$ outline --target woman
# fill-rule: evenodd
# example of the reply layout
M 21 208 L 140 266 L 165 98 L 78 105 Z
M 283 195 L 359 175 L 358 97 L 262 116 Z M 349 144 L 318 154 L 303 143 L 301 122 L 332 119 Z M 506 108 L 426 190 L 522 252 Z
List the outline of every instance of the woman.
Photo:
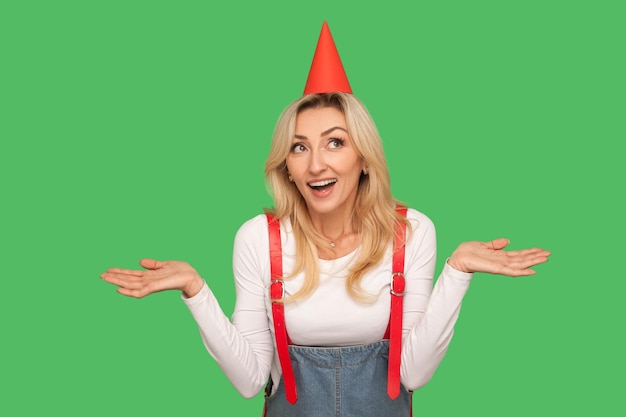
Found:
M 183 291 L 183 298 L 198 323 L 205 346 L 242 396 L 253 397 L 266 385 L 266 415 L 271 416 L 328 416 L 333 415 L 384 416 L 408 416 L 411 412 L 411 392 L 427 383 L 445 355 L 462 302 L 474 271 L 520 277 L 533 274 L 532 266 L 547 261 L 550 253 L 541 249 L 504 252 L 507 239 L 463 243 L 452 253 L 433 289 L 436 241 L 433 223 L 423 214 L 413 209 L 406 210 L 393 198 L 381 141 L 371 117 L 361 102 L 353 96 L 336 55 L 335 70 L 340 76 L 339 84 L 333 77 L 321 77 L 321 84 L 314 82 L 317 55 L 325 48 L 337 53 L 325 23 L 304 95 L 285 109 L 276 126 L 264 172 L 274 196 L 275 208 L 244 223 L 236 235 L 233 258 L 237 298 L 231 322 L 225 315 L 205 282 L 191 266 L 183 262 L 145 259 L 139 262 L 145 270 L 110 269 L 101 277 L 118 287 L 121 294 L 139 298 L 157 291 L 175 289 Z

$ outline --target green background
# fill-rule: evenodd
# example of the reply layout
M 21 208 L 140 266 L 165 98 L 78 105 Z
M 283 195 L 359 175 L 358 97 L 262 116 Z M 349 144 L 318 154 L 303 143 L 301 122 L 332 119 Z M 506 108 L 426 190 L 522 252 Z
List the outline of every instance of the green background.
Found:
M 1 2 L 0 7 L 0 54 L 1 296 L 0 414 L 9 416 L 58 415 L 261 415 L 262 398 L 242 399 L 204 349 L 196 325 L 177 292 L 160 293 L 138 301 L 121 296 L 98 275 L 110 266 L 134 268 L 141 257 L 187 260 L 203 275 L 230 316 L 234 302 L 231 266 L 232 240 L 240 224 L 271 204 L 261 175 L 273 127 L 282 108 L 301 95 L 323 19 L 328 21 L 354 91 L 370 110 L 383 137 L 395 196 L 430 216 L 438 228 L 438 273 L 450 252 L 463 240 L 510 237 L 514 250 L 535 245 L 554 251 L 550 263 L 538 267 L 536 277 L 515 279 L 477 274 L 467 295 L 451 347 L 432 381 L 413 395 L 416 415 L 546 416 L 563 415 L 619 415 L 623 412 L 624 330 L 624 161 L 625 117 L 624 3 L 619 1 L 495 1 L 335 2 L 63 1 Z

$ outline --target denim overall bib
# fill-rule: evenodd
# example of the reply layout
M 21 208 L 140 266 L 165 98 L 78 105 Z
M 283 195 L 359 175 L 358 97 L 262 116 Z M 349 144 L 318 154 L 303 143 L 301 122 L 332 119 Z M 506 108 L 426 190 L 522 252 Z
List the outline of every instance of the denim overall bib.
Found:
M 264 417 L 412 417 L 412 394 L 400 384 L 400 359 L 403 291 L 404 293 L 404 244 L 405 232 L 404 225 L 397 225 L 394 242 L 393 274 L 391 278 L 391 316 L 387 334 L 390 340 L 383 340 L 369 344 L 343 347 L 319 347 L 299 346 L 291 344 L 285 326 L 282 299 L 284 295 L 282 276 L 282 254 L 279 222 L 267 213 L 270 244 L 270 256 L 272 273 L 270 291 L 276 341 L 282 372 L 276 391 L 272 395 L 273 381 L 267 383 Z M 406 207 L 397 207 L 398 212 L 406 217 Z
M 389 343 L 386 339 L 371 344 L 345 347 L 316 347 L 288 346 L 295 377 L 299 388 L 297 403 L 291 404 L 287 401 L 282 376 L 275 393 L 265 399 L 265 417 L 411 417 L 411 394 L 401 385 L 399 397 L 393 400 L 388 396 L 386 388 Z M 266 389 L 267 395 L 271 390 L 271 381 Z

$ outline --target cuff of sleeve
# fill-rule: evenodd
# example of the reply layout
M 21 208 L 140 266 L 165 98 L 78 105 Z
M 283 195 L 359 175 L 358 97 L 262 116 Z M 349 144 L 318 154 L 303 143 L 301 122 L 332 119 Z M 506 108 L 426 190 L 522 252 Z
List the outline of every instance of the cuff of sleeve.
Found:
M 468 285 L 472 278 L 474 274 L 472 273 L 468 273 L 457 270 L 448 264 L 448 260 L 447 258 L 442 272 L 451 280 L 459 285 Z
M 192 297 L 186 297 L 184 293 L 181 293 L 181 297 L 187 306 L 191 306 L 199 303 L 203 300 L 207 298 L 209 291 L 208 285 L 204 282 L 202 289 L 195 295 Z

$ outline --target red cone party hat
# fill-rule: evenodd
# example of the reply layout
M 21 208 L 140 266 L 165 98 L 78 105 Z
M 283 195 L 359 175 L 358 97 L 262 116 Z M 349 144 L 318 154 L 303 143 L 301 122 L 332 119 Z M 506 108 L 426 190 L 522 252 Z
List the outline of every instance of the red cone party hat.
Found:
M 352 91 L 346 75 L 340 58 L 326 21 L 324 21 L 304 91 L 304 95 L 315 93 L 323 93 L 335 91 L 348 93 L 352 93 Z

